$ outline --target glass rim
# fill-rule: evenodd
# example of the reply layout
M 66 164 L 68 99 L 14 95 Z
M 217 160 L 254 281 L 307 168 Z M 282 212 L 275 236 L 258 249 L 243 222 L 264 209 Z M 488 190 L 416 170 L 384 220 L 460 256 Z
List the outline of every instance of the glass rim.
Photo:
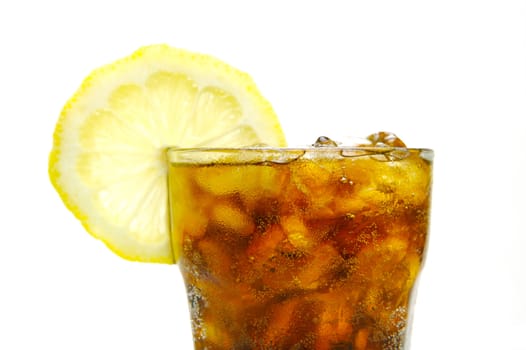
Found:
M 165 151 L 166 158 L 169 163 L 202 164 L 249 164 L 270 162 L 283 164 L 300 159 L 311 160 L 321 159 L 325 158 L 330 159 L 361 158 L 368 157 L 383 161 L 399 161 L 412 156 L 418 156 L 432 162 L 434 158 L 434 150 L 425 148 L 414 148 L 381 146 L 330 146 L 316 147 L 312 146 L 302 147 L 242 147 L 238 148 L 230 147 L 198 147 L 190 148 L 168 147 Z
M 166 152 L 237 152 L 242 151 L 246 152 L 263 151 L 296 152 L 300 151 L 325 152 L 347 150 L 367 151 L 377 153 L 385 153 L 393 151 L 424 152 L 430 152 L 434 153 L 434 150 L 430 148 L 410 147 L 378 146 L 362 146 L 343 145 L 339 146 L 323 146 L 319 147 L 313 146 L 295 146 L 285 147 L 263 146 L 226 147 L 184 147 L 170 146 L 165 148 Z

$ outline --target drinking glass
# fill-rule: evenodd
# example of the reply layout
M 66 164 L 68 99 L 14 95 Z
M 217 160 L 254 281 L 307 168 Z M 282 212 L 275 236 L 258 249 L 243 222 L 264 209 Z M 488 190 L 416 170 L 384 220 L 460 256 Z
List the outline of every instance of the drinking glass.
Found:
M 408 349 L 415 286 L 425 257 L 429 221 L 433 150 L 398 147 L 329 147 L 296 148 L 188 149 L 170 148 L 167 152 L 169 168 L 169 204 L 172 246 L 185 282 L 190 310 L 195 349 Z

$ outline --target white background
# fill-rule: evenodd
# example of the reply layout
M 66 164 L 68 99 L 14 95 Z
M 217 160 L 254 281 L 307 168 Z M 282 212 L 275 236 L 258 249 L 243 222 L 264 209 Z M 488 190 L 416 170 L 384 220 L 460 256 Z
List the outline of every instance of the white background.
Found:
M 413 335 L 413 349 L 526 349 L 526 240 L 525 236 L 526 160 L 526 1 L 443 0 L 439 1 L 183 1 L 63 2 L 47 1 L 2 2 L 0 6 L 0 140 L 1 144 L 0 203 L 0 349 L 191 349 L 191 335 L 184 290 L 177 266 L 131 263 L 120 259 L 86 233 L 61 202 L 47 179 L 47 162 L 54 126 L 62 106 L 92 69 L 126 55 L 145 44 L 162 43 L 211 54 L 251 74 L 279 115 L 290 143 L 311 143 L 319 134 L 363 136 L 382 129 L 396 132 L 409 146 L 433 148 L 436 152 L 432 226 L 428 259 L 419 287 Z

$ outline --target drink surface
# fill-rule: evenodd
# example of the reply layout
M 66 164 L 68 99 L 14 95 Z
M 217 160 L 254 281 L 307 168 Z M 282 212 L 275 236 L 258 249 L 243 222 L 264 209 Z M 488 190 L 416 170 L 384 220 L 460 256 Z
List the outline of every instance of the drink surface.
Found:
M 266 154 L 272 161 L 263 161 L 264 151 L 257 151 L 251 160 L 233 161 L 232 157 L 209 164 L 192 163 L 191 158 L 206 158 L 201 154 L 176 154 L 185 161 L 172 161 L 169 170 L 173 248 L 180 249 L 180 266 L 188 293 L 196 349 L 404 349 L 411 312 L 411 294 L 425 254 L 431 182 L 431 161 L 428 150 L 394 150 L 381 154 L 354 150 L 344 151 L 313 150 L 304 154 L 293 153 L 284 159 L 276 159 L 273 154 Z

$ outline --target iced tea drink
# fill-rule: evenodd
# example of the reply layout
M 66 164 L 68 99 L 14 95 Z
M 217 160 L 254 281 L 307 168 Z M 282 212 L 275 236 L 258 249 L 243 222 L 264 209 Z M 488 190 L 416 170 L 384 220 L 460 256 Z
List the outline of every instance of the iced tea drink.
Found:
M 186 285 L 196 349 L 407 349 L 411 315 L 412 293 L 424 259 L 428 226 L 433 151 L 400 147 L 369 147 L 343 148 L 330 146 L 304 149 L 172 149 L 168 151 L 171 225 L 173 249 L 180 257 L 179 264 Z

